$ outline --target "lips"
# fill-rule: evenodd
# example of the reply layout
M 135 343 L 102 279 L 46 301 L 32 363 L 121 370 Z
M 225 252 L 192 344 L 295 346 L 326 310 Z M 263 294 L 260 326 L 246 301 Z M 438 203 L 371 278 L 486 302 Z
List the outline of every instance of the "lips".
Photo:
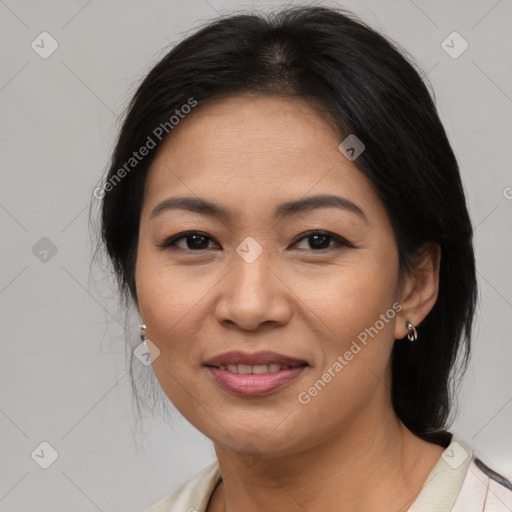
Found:
M 309 365 L 306 361 L 289 356 L 270 351 L 260 351 L 253 354 L 239 351 L 232 351 L 217 355 L 203 363 L 217 384 L 226 391 L 235 395 L 249 397 L 260 397 L 277 391 L 286 386 L 299 377 Z
M 277 371 L 282 368 L 304 366 L 308 365 L 306 361 L 295 358 L 275 352 L 269 351 L 262 351 L 254 353 L 248 353 L 240 351 L 232 351 L 220 354 L 208 360 L 203 365 L 213 367 L 226 369 L 231 365 L 230 371 L 237 373 L 265 373 L 261 371 L 265 365 L 270 372 Z M 235 365 L 239 368 L 235 370 Z

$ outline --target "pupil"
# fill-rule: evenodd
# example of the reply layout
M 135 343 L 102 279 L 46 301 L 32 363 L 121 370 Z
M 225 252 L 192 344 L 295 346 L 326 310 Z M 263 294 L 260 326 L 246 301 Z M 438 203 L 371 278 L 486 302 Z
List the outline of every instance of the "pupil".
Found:
M 313 244 L 314 247 L 318 249 L 318 248 L 321 249 L 328 248 L 329 244 L 325 245 L 325 241 L 327 241 L 329 240 L 329 236 L 325 235 L 317 234 L 313 235 L 312 234 L 312 238 L 316 241 Z M 315 243 L 317 242 L 320 237 L 321 242 L 323 238 L 323 240 L 324 244 L 320 243 L 320 244 Z M 321 247 L 317 246 L 320 245 Z
M 191 235 L 187 238 L 187 242 L 188 248 L 190 248 L 201 249 L 206 248 L 207 244 L 207 240 L 205 244 L 204 243 L 206 239 L 204 236 L 200 235 Z M 193 239 L 192 243 L 190 243 L 191 238 L 192 239 Z M 202 240 L 203 244 L 200 244 Z M 206 245 L 205 247 L 201 245 Z

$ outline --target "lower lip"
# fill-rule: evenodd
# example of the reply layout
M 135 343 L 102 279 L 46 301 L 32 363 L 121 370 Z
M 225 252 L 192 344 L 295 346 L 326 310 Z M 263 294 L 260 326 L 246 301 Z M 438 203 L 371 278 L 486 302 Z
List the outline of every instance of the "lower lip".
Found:
M 214 367 L 207 367 L 219 385 L 226 390 L 237 395 L 246 396 L 263 396 L 283 387 L 298 377 L 307 366 L 299 366 L 271 373 L 259 374 L 240 374 L 234 373 Z

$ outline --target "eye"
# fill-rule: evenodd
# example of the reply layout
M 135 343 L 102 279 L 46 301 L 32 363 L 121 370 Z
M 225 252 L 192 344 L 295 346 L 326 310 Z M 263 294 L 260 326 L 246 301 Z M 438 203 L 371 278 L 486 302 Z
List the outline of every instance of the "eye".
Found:
M 342 246 L 353 247 L 348 241 L 338 236 L 328 232 L 324 231 L 312 231 L 301 237 L 294 245 L 295 245 L 302 240 L 309 240 L 308 247 L 306 247 L 306 250 L 313 250 L 318 251 L 331 249 Z M 334 241 L 334 245 L 330 245 L 329 241 Z
M 191 231 L 179 234 L 172 237 L 159 244 L 159 248 L 166 249 L 175 248 L 192 251 L 198 251 L 210 249 L 208 246 L 210 242 L 215 242 L 212 238 L 204 233 L 197 231 Z M 354 247 L 351 243 L 339 236 L 329 232 L 323 231 L 312 231 L 307 233 L 297 240 L 293 245 L 297 245 L 301 240 L 309 240 L 308 247 L 304 248 L 307 250 L 314 250 L 315 252 L 332 249 L 343 246 L 350 247 Z M 330 242 L 335 242 L 332 246 Z M 180 245 L 178 244 L 184 242 Z
M 209 242 L 214 240 L 206 234 L 196 231 L 190 231 L 176 235 L 166 240 L 158 246 L 164 249 L 173 248 L 175 247 L 181 249 L 195 251 L 205 250 L 209 248 L 208 245 Z M 177 244 L 183 240 L 185 244 L 179 245 Z

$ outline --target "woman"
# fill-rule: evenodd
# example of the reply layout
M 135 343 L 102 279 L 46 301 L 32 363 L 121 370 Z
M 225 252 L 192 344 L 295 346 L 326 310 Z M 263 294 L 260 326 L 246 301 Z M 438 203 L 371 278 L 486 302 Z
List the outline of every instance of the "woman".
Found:
M 466 444 L 446 430 L 451 406 L 449 382 L 458 355 L 466 366 L 477 293 L 471 228 L 458 166 L 428 90 L 416 70 L 389 41 L 344 11 L 320 7 L 297 7 L 268 15 L 237 15 L 216 20 L 176 46 L 149 73 L 132 99 L 113 156 L 102 203 L 102 237 L 125 297 L 134 302 L 140 315 L 143 346 L 165 395 L 190 423 L 213 441 L 218 460 L 154 506 L 151 511 L 317 511 L 321 510 L 498 511 L 512 508 L 512 483 L 483 464 Z

